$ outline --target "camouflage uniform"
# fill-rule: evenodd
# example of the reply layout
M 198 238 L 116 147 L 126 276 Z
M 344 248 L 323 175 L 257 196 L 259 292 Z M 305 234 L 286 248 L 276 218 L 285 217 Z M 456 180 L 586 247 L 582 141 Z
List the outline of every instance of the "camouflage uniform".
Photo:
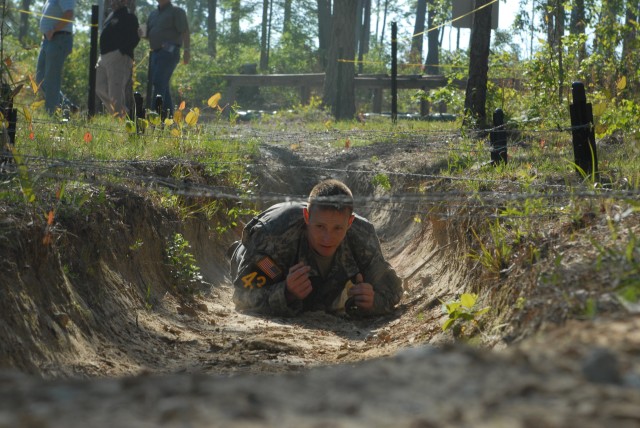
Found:
M 331 311 L 333 303 L 341 294 L 347 282 L 361 273 L 365 281 L 373 286 L 375 294 L 373 310 L 365 313 L 370 314 L 389 313 L 400 300 L 402 293 L 401 281 L 391 266 L 384 258 L 373 225 L 366 219 L 357 215 L 344 240 L 338 248 L 325 279 L 321 276 L 308 242 L 302 209 L 307 205 L 300 203 L 282 203 L 273 206 L 252 219 L 243 230 L 242 241 L 231 248 L 231 276 L 235 287 L 233 299 L 238 310 L 250 310 L 269 315 L 293 315 L 303 311 L 320 310 Z M 309 274 L 313 290 L 304 300 L 288 301 L 285 294 L 287 276 L 290 267 L 302 261 L 311 267 Z

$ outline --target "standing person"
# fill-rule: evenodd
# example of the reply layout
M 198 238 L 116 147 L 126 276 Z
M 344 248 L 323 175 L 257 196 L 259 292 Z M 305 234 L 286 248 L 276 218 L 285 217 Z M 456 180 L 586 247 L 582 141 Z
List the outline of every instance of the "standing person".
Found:
M 272 206 L 249 222 L 243 230 L 242 239 L 231 246 L 231 278 L 234 283 L 234 301 L 237 309 L 253 311 L 268 315 L 294 315 L 302 311 L 348 312 L 361 315 L 389 314 L 402 297 L 401 281 L 389 263 L 384 259 L 374 227 L 368 220 L 353 213 L 353 195 L 344 183 L 333 179 L 320 182 L 312 189 L 307 203 L 282 203 Z
M 129 0 L 111 0 L 112 11 L 106 19 L 100 37 L 100 55 L 96 67 L 96 93 L 106 107 L 108 113 L 112 115 L 117 113 L 121 117 L 126 117 L 126 98 L 125 94 L 126 86 L 131 78 L 133 69 L 134 51 L 140 40 L 138 32 L 139 23 L 135 14 L 129 12 L 128 7 Z
M 76 0 L 46 0 L 42 12 L 39 28 L 43 36 L 42 42 L 37 62 L 36 80 L 44 94 L 46 111 L 53 115 L 61 103 L 61 86 L 64 61 L 72 51 L 73 43 L 73 20 Z
M 151 49 L 150 60 L 150 77 L 153 87 L 152 100 L 152 108 L 156 111 L 156 96 L 161 94 L 164 106 L 173 114 L 174 109 L 170 92 L 170 79 L 180 59 L 180 51 L 183 50 L 183 63 L 188 65 L 190 58 L 190 35 L 186 13 L 183 9 L 173 5 L 170 0 L 157 0 L 158 6 L 156 10 L 152 11 L 147 20 L 147 35 Z

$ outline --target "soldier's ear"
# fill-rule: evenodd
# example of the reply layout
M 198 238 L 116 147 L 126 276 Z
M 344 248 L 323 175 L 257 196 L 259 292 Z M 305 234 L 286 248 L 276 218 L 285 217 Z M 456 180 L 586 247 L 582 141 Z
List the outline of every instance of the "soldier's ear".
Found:
M 303 216 L 306 224 L 308 225 L 309 223 L 309 213 L 308 208 L 304 207 L 303 208 Z
M 355 218 L 355 215 L 353 214 L 351 214 L 349 219 L 348 222 L 348 227 L 352 227 L 351 226 Z

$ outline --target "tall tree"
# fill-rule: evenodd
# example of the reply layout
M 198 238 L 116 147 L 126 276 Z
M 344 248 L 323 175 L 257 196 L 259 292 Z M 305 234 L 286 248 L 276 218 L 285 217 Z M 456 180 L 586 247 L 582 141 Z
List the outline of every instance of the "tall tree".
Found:
M 230 35 L 230 39 L 232 43 L 239 43 L 241 38 L 240 21 L 242 15 L 241 10 L 240 0 L 230 0 L 231 5 L 230 24 L 230 30 L 229 28 Z
M 21 9 L 26 12 L 21 13 L 20 18 L 19 33 L 18 37 L 21 43 L 25 44 L 27 36 L 29 33 L 29 15 L 28 11 L 30 10 L 31 0 L 21 0 Z
M 331 39 L 332 13 L 332 9 L 331 0 L 317 0 L 318 25 L 319 55 L 319 61 L 323 69 L 325 69 L 327 64 L 327 57 Z
M 358 73 L 363 73 L 363 64 L 364 56 L 369 52 L 371 16 L 371 0 L 361 0 L 361 8 L 357 15 L 358 17 L 358 23 L 357 27 L 359 36 L 358 37 Z
M 634 72 L 638 59 L 638 48 L 639 48 L 637 24 L 638 20 L 639 4 L 639 0 L 627 0 L 625 15 L 625 20 L 622 51 L 622 70 L 625 76 Z M 634 91 L 638 86 L 637 79 L 628 79 L 634 87 Z
M 564 50 L 562 42 L 563 35 L 564 37 L 566 13 L 565 14 L 564 0 L 548 0 L 546 11 L 547 33 L 548 45 L 557 58 L 558 66 L 558 77 L 559 81 L 558 90 L 559 103 L 562 103 L 563 98 L 564 76 L 564 68 L 563 64 Z
M 480 128 L 486 127 L 486 100 L 488 76 L 488 65 L 491 30 L 491 5 L 483 7 L 488 4 L 491 0 L 475 0 L 475 8 L 478 9 L 474 14 L 470 38 L 470 47 L 469 76 L 466 88 L 465 99 L 465 123 L 468 127 L 473 122 Z
M 428 0 L 428 16 L 427 25 L 429 30 L 427 34 L 427 39 L 428 43 L 427 50 L 427 54 L 425 64 L 425 73 L 431 75 L 442 74 L 439 65 L 440 40 L 439 39 L 440 28 L 435 28 L 436 16 L 439 10 L 436 6 L 436 0 Z
M 416 6 L 416 17 L 414 27 L 414 31 L 411 43 L 411 50 L 410 52 L 411 62 L 422 63 L 423 41 L 424 37 L 426 13 L 427 4 L 427 0 L 418 0 Z
M 336 1 L 332 17 L 332 25 L 331 40 L 328 55 L 328 65 L 326 70 L 323 94 L 323 102 L 325 106 L 331 106 L 334 117 L 339 120 L 352 119 L 355 114 L 355 98 L 354 79 L 355 69 L 353 60 L 355 56 L 355 26 L 357 7 L 357 1 Z
M 207 0 L 208 9 L 207 24 L 207 50 L 211 58 L 215 59 L 217 55 L 217 25 L 216 21 L 217 15 L 217 0 Z
M 283 9 L 283 28 L 282 32 L 285 33 L 289 32 L 291 30 L 292 12 L 292 0 L 284 0 Z
M 571 10 L 569 26 L 569 32 L 573 35 L 585 35 L 586 25 L 585 0 L 573 0 L 573 4 Z M 578 51 L 578 59 L 580 61 L 586 58 L 586 39 L 579 44 Z
M 268 64 L 269 60 L 268 55 L 268 38 L 269 10 L 270 4 L 269 0 L 263 0 L 263 2 L 261 32 L 260 62 L 260 68 L 263 72 L 268 69 Z

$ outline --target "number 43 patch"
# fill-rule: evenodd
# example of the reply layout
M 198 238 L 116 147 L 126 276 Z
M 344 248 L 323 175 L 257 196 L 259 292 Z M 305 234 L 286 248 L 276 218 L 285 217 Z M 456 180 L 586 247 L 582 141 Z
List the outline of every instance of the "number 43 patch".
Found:
M 261 272 L 255 271 L 246 275 L 241 278 L 245 288 L 250 288 L 252 289 L 256 287 L 261 288 L 267 283 L 267 276 L 272 280 L 276 280 L 280 276 L 282 272 L 280 269 L 271 258 L 267 256 L 256 263 L 256 265 Z M 259 273 L 263 273 L 266 275 L 259 275 Z

